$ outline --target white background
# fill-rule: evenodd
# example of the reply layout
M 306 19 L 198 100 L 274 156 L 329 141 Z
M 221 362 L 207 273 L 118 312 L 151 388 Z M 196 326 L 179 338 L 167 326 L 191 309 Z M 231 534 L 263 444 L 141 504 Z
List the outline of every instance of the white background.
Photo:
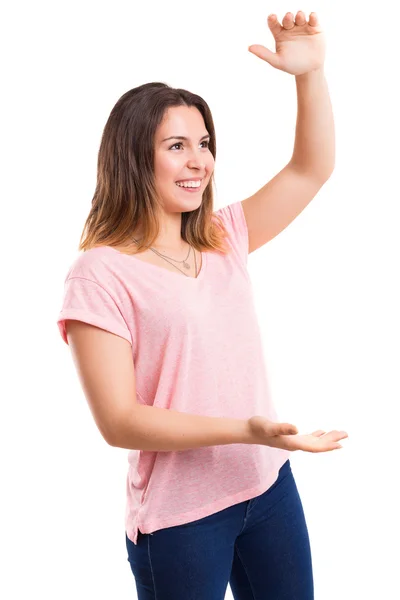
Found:
M 327 38 L 326 73 L 335 115 L 337 155 L 335 172 L 304 212 L 275 239 L 248 257 L 273 395 L 281 420 L 291 420 L 304 434 L 318 428 L 348 430 L 343 450 L 323 454 L 295 453 L 290 457 L 306 515 L 312 545 L 316 600 L 395 598 L 398 588 L 398 553 L 399 521 L 398 470 L 399 336 L 399 172 L 398 9 L 386 0 L 379 3 L 353 1 L 346 6 L 324 0 L 297 5 L 279 1 L 227 3 L 214 0 L 155 2 L 73 0 L 69 2 L 15 2 L 3 12 L 2 35 L 2 274 L 1 477 L 1 596 L 7 600 L 38 597 L 42 600 L 137 598 L 125 546 L 124 520 L 127 450 L 109 447 L 98 431 L 80 387 L 69 350 L 60 337 L 56 323 L 67 270 L 77 255 L 78 241 L 94 194 L 97 154 L 103 127 L 114 104 L 124 92 L 145 82 L 160 81 L 201 94 L 209 104 L 215 120 L 217 138 L 216 209 L 252 195 L 289 161 L 293 148 L 296 107 L 295 77 L 276 70 L 246 49 L 256 42 L 275 49 L 267 24 L 267 15 L 316 11 Z

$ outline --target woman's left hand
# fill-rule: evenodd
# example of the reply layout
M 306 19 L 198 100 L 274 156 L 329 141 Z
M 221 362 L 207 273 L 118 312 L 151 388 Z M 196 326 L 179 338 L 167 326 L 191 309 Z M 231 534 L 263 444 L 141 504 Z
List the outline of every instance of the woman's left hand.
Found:
M 276 53 L 273 52 L 261 45 L 249 45 L 249 51 L 270 64 L 275 68 L 296 76 L 304 74 L 310 71 L 319 69 L 323 66 L 325 58 L 325 37 L 319 25 L 317 16 L 315 12 L 311 12 L 308 23 L 304 11 L 298 11 L 295 18 L 291 12 L 286 13 L 281 26 L 275 14 L 269 15 L 268 20 L 268 25 L 274 37 L 276 46 Z

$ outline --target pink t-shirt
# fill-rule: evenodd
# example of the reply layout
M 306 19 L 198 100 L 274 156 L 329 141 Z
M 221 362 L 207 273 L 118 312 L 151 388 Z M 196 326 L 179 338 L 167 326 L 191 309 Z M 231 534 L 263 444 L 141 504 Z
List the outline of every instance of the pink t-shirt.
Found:
M 56 322 L 66 344 L 65 319 L 75 319 L 100 327 L 126 339 L 131 343 L 135 368 L 137 399 L 140 403 L 197 415 L 244 419 L 259 414 L 278 421 L 271 398 L 258 322 L 254 306 L 252 284 L 247 270 L 248 229 L 240 200 L 214 212 L 222 218 L 229 235 L 230 253 L 206 252 L 202 254 L 202 268 L 197 278 L 187 277 L 176 269 L 176 273 L 125 254 L 109 246 L 94 248 L 79 255 L 67 273 L 62 309 Z M 164 452 L 129 450 L 126 495 L 125 531 L 130 540 L 136 544 L 139 528 L 142 533 L 152 533 L 157 530 L 194 521 L 261 494 L 275 482 L 280 468 L 289 457 L 290 452 L 261 445 L 229 444 L 178 451 Z

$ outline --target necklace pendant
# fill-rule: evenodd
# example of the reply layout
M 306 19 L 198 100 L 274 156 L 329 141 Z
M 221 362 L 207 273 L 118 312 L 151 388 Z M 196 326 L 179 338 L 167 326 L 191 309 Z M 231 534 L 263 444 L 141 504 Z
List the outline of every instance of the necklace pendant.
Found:
M 190 266 L 187 262 L 183 261 L 183 265 L 186 269 L 190 269 Z

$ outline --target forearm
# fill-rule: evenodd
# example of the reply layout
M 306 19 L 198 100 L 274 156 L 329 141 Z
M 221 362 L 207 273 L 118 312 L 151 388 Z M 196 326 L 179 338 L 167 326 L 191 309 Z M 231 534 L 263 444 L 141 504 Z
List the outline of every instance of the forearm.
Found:
M 111 445 L 119 448 L 153 451 L 176 451 L 208 446 L 223 445 L 239 443 L 250 444 L 253 440 L 250 434 L 248 420 L 193 415 L 169 409 L 160 408 L 144 405 L 137 405 L 132 413 L 131 418 L 125 421 L 112 441 Z
M 290 163 L 297 168 L 314 174 L 322 179 L 328 178 L 334 169 L 335 159 L 335 139 L 334 120 L 328 87 L 323 68 L 295 77 L 296 83 L 298 109 L 297 116 L 295 141 L 293 154 Z

